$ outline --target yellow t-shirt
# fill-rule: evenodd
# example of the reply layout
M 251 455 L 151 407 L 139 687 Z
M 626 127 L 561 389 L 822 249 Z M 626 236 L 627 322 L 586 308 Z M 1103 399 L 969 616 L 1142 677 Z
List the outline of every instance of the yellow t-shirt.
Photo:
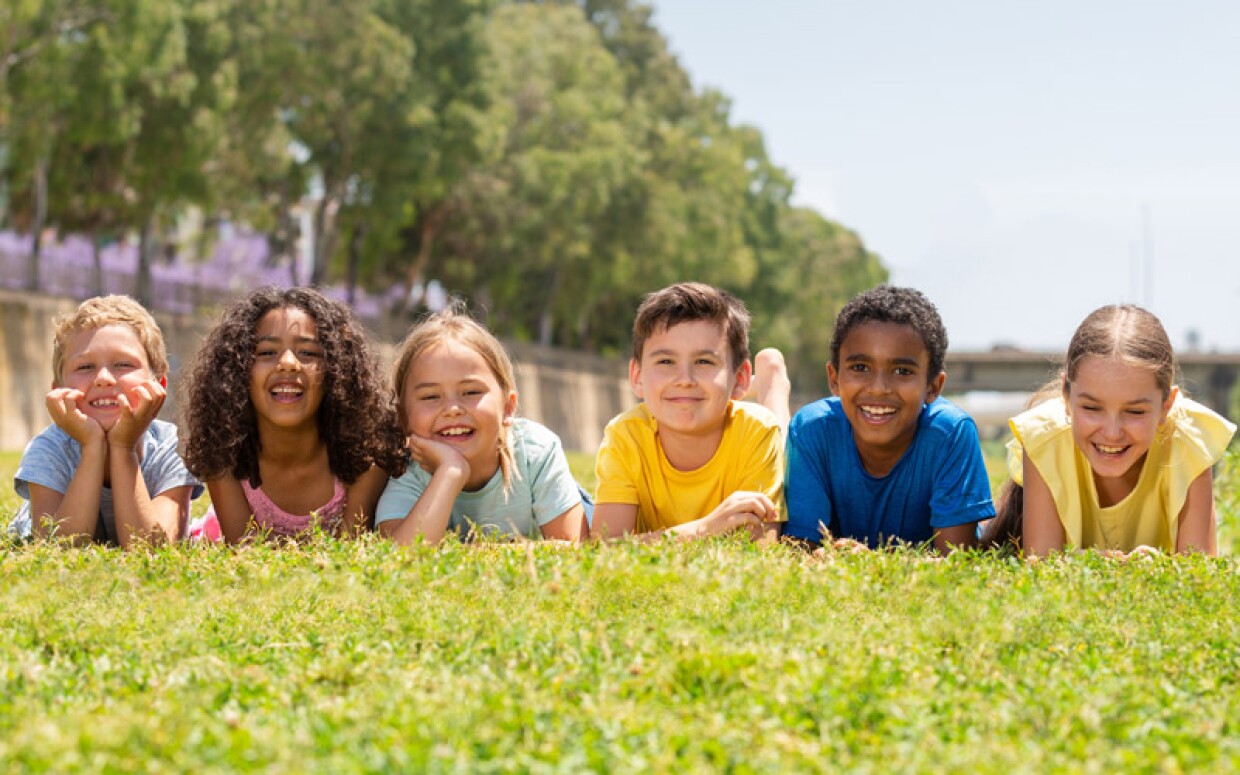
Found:
M 721 442 L 712 459 L 694 471 L 679 471 L 669 463 L 659 442 L 657 422 L 643 403 L 613 419 L 608 425 L 596 461 L 598 480 L 597 502 L 638 505 L 636 531 L 640 533 L 670 528 L 705 516 L 736 491 L 761 491 L 779 506 L 781 519 L 786 519 L 782 497 L 784 469 L 784 442 L 781 429 L 774 415 L 757 404 L 732 401 L 729 406 Z
M 1123 500 L 1109 507 L 1100 507 L 1095 482 L 1088 462 L 1074 442 L 1062 397 L 1039 404 L 1012 419 L 1009 423 L 1015 437 L 1008 445 L 1008 470 L 1016 484 L 1023 484 L 1023 452 L 1029 455 L 1051 491 L 1064 530 L 1067 546 L 1128 551 L 1145 544 L 1169 552 L 1175 551 L 1179 519 L 1191 483 L 1222 457 L 1236 426 L 1204 406 L 1183 396 L 1177 396 L 1145 459 L 1137 485 Z

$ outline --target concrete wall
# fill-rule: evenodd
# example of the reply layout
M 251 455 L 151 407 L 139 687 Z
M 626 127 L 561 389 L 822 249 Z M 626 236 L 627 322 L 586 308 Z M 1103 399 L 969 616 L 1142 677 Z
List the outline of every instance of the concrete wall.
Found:
M 560 436 L 566 448 L 592 452 L 598 447 L 607 420 L 635 403 L 629 388 L 625 361 L 520 344 L 507 343 L 517 367 L 520 414 L 546 424 Z M 50 422 L 43 402 L 52 382 L 51 350 L 53 317 L 76 308 L 73 300 L 0 290 L 0 450 L 19 450 Z M 176 420 L 176 386 L 182 365 L 189 362 L 214 320 L 209 317 L 156 314 L 168 347 L 171 370 L 169 398 L 161 413 L 161 419 Z M 380 341 L 377 346 L 386 365 L 391 362 L 393 343 Z

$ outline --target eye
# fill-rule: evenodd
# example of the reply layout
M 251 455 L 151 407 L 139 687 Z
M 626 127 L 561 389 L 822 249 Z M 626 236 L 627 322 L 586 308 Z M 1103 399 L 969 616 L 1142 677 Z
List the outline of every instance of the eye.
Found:
M 93 370 L 93 365 L 89 363 L 83 363 L 75 367 L 75 371 L 82 372 Z
M 275 356 L 276 352 L 275 348 L 266 347 L 258 349 L 255 353 L 256 357 L 263 358 L 267 358 Z
M 1092 412 L 1096 412 L 1101 411 L 1101 407 L 1097 405 L 1089 404 L 1085 404 L 1081 406 L 1082 411 Z
M 671 365 L 673 362 L 671 358 L 663 357 L 655 360 L 656 365 Z
M 865 373 L 869 371 L 869 367 L 865 364 L 857 363 L 849 365 L 848 370 L 857 373 Z
M 696 364 L 699 365 L 713 366 L 715 362 L 710 358 L 703 357 L 696 360 Z
M 916 373 L 914 370 L 908 367 L 896 367 L 892 372 L 897 376 L 905 377 L 912 376 Z
M 305 349 L 298 352 L 298 357 L 304 359 L 315 359 L 321 357 L 321 352 L 317 350 Z
M 1129 409 L 1126 413 L 1132 416 L 1144 416 L 1147 412 L 1143 409 Z
M 480 395 L 485 392 L 479 388 L 469 388 L 462 391 L 462 394 L 468 396 L 473 396 Z

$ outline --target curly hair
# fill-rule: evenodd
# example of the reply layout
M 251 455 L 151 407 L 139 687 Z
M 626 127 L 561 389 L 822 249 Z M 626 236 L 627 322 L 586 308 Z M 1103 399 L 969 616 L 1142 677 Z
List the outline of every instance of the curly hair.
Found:
M 646 340 L 655 333 L 685 322 L 704 321 L 718 325 L 723 329 L 727 340 L 731 368 L 736 368 L 749 359 L 749 338 L 750 316 L 743 302 L 732 294 L 704 283 L 685 282 L 672 285 L 647 295 L 639 307 L 633 324 L 633 359 L 640 363 Z
M 848 334 L 856 327 L 869 322 L 883 322 L 909 326 L 916 332 L 923 342 L 929 358 L 927 381 L 931 382 L 943 371 L 948 342 L 947 333 L 936 308 L 923 293 L 912 288 L 896 287 L 884 284 L 853 297 L 840 311 L 836 319 L 830 347 L 830 363 L 838 370 L 841 345 Z
M 69 340 L 72 336 L 85 330 L 100 328 L 107 325 L 125 325 L 132 329 L 144 348 L 151 373 L 157 377 L 164 377 L 168 371 L 166 347 L 160 328 L 148 310 L 135 300 L 124 295 L 109 295 L 90 298 L 84 301 L 71 313 L 59 316 L 54 320 L 53 351 L 53 377 L 57 384 L 61 383 L 64 364 L 70 354 L 67 350 Z
M 200 479 L 213 479 L 228 473 L 256 488 L 261 485 L 258 462 L 261 449 L 256 413 L 250 395 L 250 377 L 255 358 L 257 324 L 272 309 L 297 308 L 314 320 L 325 367 L 323 397 L 317 415 L 319 434 L 326 443 L 330 470 L 345 483 L 352 483 L 374 463 L 394 477 L 405 472 L 406 458 L 393 395 L 386 384 L 363 329 L 348 307 L 308 288 L 279 289 L 268 287 L 256 290 L 224 311 L 195 357 L 182 382 L 184 415 L 188 438 L 184 459 L 188 469 Z

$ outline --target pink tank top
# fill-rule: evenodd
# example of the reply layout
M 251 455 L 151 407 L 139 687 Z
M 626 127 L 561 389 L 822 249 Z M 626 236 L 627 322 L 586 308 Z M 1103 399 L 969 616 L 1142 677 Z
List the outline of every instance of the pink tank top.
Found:
M 316 518 L 325 530 L 333 530 L 339 525 L 345 509 L 346 499 L 345 487 L 338 478 L 333 478 L 334 486 L 333 494 L 330 500 L 320 508 L 315 510 L 315 515 L 292 515 L 280 509 L 261 489 L 253 489 L 246 480 L 241 482 L 245 496 L 254 515 L 254 520 L 260 529 L 269 531 L 273 535 L 294 537 L 308 529 Z

